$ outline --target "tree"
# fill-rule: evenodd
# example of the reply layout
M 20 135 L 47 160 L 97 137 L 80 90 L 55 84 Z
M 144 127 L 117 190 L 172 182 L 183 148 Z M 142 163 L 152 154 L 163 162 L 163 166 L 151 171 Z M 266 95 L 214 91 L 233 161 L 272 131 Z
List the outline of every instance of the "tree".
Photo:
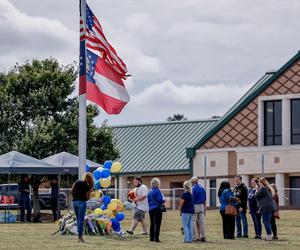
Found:
M 42 158 L 64 151 L 76 154 L 78 153 L 78 97 L 71 97 L 75 87 L 75 81 L 77 77 L 77 70 L 75 65 L 61 66 L 55 59 L 51 58 L 40 61 L 38 60 L 28 61 L 22 65 L 16 64 L 13 69 L 6 73 L 0 73 L 0 154 L 15 150 L 41 159 Z M 87 157 L 91 160 L 101 163 L 108 159 L 117 159 L 118 153 L 112 139 L 112 131 L 105 122 L 101 127 L 97 127 L 94 123 L 94 118 L 100 114 L 100 110 L 96 106 L 88 105 L 87 110 Z M 39 217 L 38 190 L 42 177 L 40 176 L 32 176 L 31 180 L 34 190 L 34 211 L 38 219 Z
M 21 65 L 17 64 L 14 68 L 7 73 L 0 73 L 0 154 L 13 150 L 16 150 L 38 158 L 43 158 L 62 151 L 67 151 L 77 155 L 78 133 L 78 97 L 70 97 L 75 88 L 75 81 L 77 77 L 77 70 L 75 65 L 61 66 L 55 59 L 51 58 L 40 61 L 34 60 Z M 108 127 L 106 123 L 99 127 L 94 124 L 94 118 L 100 114 L 100 110 L 96 106 L 88 105 L 87 110 L 87 126 L 88 140 L 87 157 L 97 162 L 103 162 L 107 159 L 114 159 L 118 157 L 118 153 L 112 140 L 112 130 Z
M 39 187 L 42 183 L 46 181 L 45 177 L 40 175 L 34 175 L 30 178 L 29 182 L 32 188 L 32 196 L 33 208 L 33 212 L 32 216 L 33 218 L 33 222 L 41 222 L 40 208 L 39 199 Z
M 174 114 L 173 117 L 169 117 L 168 116 L 167 121 L 171 122 L 174 121 L 185 121 L 188 119 L 186 118 L 185 118 L 183 114 Z

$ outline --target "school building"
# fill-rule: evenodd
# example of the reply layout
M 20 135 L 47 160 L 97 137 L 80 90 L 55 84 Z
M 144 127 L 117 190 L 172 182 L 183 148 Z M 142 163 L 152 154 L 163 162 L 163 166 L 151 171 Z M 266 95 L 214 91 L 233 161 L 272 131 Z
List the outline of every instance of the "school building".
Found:
M 193 146 L 186 149 L 186 154 L 188 158 L 194 175 L 206 180 L 206 186 L 212 188 L 208 194 L 208 204 L 215 207 L 218 203 L 216 195 L 218 187 L 223 180 L 231 180 L 237 174 L 242 175 L 243 183 L 249 184 L 252 177 L 267 176 L 271 182 L 275 182 L 278 188 L 281 206 L 300 206 L 300 192 L 294 188 L 300 188 L 300 52 L 299 52 L 278 70 L 273 72 L 267 72 L 222 118 L 215 122 L 206 133 L 197 134 L 198 141 Z

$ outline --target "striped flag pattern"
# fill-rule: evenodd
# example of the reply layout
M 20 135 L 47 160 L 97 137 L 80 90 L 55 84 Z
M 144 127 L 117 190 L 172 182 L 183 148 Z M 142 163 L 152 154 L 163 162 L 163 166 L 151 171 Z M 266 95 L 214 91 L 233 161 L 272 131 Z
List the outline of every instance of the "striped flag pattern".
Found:
M 86 94 L 86 98 L 102 107 L 108 114 L 116 114 L 120 113 L 124 106 L 129 102 L 130 98 L 123 82 L 126 79 L 127 69 L 125 64 L 114 49 L 107 40 L 103 32 L 103 30 L 99 22 L 87 4 L 86 6 L 86 26 L 84 31 L 84 24 L 82 14 L 80 18 L 80 83 L 79 94 Z

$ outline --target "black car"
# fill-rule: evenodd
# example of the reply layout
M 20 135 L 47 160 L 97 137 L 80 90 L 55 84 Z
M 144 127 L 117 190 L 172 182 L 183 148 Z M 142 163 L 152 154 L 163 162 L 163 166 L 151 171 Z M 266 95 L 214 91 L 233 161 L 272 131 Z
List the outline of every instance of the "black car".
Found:
M 14 198 L 14 203 L 19 204 L 19 200 L 18 185 L 17 183 L 13 183 L 11 184 L 0 184 L 0 195 L 3 196 L 13 196 Z M 39 199 L 40 209 L 51 209 L 51 191 L 49 190 L 45 191 L 45 190 L 39 192 Z M 60 205 L 60 209 L 65 209 L 66 207 L 66 195 L 64 192 L 60 192 L 60 199 L 59 201 Z

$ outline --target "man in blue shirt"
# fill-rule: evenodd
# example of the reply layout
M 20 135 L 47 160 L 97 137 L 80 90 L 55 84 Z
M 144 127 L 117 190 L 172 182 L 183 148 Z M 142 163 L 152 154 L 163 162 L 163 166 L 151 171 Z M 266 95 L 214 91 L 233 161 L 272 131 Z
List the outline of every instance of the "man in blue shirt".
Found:
M 192 191 L 194 198 L 194 207 L 195 213 L 193 217 L 193 223 L 194 227 L 193 240 L 196 241 L 204 242 L 206 241 L 205 234 L 205 222 L 206 202 L 206 192 L 203 186 L 198 183 L 198 178 L 196 177 L 192 177 L 191 181 L 192 187 Z

